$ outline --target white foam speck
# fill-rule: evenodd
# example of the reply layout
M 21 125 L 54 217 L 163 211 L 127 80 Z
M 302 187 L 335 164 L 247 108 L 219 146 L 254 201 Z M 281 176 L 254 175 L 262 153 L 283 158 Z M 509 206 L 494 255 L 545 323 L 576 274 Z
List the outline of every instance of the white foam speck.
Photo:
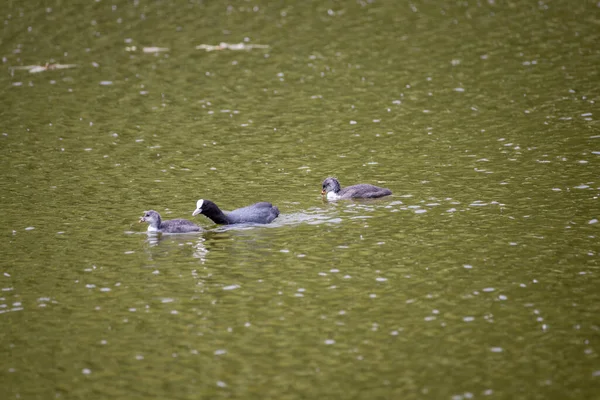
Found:
M 111 81 L 100 81 L 100 85 L 106 86 L 111 85 L 112 85 L 113 82 Z
M 388 280 L 387 278 L 382 277 L 378 277 L 377 276 L 376 281 L 380 282 L 384 282 Z
M 91 370 L 87 368 L 83 368 L 85 369 L 82 369 L 82 373 L 86 375 L 89 375 L 91 372 Z
M 331 339 L 327 339 L 323 342 L 327 345 L 330 345 L 335 344 L 335 340 Z
M 227 353 L 228 352 L 224 349 L 219 349 L 214 352 L 215 355 L 223 355 Z
M 467 322 L 471 322 L 474 321 L 475 318 L 472 316 L 467 316 L 463 318 L 463 321 Z
M 590 224 L 594 224 L 598 223 L 598 219 L 592 219 L 587 223 Z
M 26 227 L 25 230 L 28 231 L 33 230 L 36 228 L 32 226 L 28 227 Z
M 473 268 L 472 265 L 466 264 L 462 266 L 466 269 L 471 269 Z
M 234 290 L 240 288 L 240 287 L 241 286 L 233 284 L 235 285 L 230 285 L 223 287 L 223 290 Z
M 490 351 L 497 353 L 503 352 L 503 349 L 500 347 L 493 347 L 489 349 L 491 350 Z

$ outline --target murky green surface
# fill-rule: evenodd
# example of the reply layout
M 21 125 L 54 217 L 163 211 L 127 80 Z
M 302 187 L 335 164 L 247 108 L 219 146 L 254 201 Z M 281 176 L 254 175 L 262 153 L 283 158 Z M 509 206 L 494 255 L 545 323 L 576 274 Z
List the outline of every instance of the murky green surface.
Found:
M 595 398 L 600 393 L 599 178 L 600 7 L 592 2 L 289 2 L 182 2 L 88 2 L 79 6 L 61 2 L 10 2 L 1 10 L 0 205 L 3 214 L 0 247 L 0 393 L 2 398 L 121 398 L 360 399 Z M 168 218 L 190 218 L 198 198 L 209 198 L 227 210 L 265 199 L 279 206 L 282 215 L 268 227 L 222 229 L 203 217 L 192 218 L 206 229 L 199 235 L 148 237 L 137 220 L 150 207 Z M 320 182 L 333 174 L 345 185 L 366 182 L 391 188 L 395 195 L 379 201 L 326 203 L 319 197 Z M 199 44 L 237 43 L 270 45 L 270 49 L 212 51 L 194 49 Z M 48 63 L 77 64 L 78 68 L 31 73 L 10 67 Z M 143 53 L 143 46 L 168 47 L 168 52 Z

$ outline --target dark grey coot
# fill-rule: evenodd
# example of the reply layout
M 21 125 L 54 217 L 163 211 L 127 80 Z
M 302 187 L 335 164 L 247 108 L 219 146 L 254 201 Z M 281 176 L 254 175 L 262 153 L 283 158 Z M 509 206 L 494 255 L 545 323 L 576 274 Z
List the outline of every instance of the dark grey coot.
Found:
M 267 224 L 273 221 L 279 215 L 279 211 L 277 207 L 268 202 L 260 202 L 228 212 L 222 211 L 213 201 L 201 199 L 197 201 L 197 207 L 192 216 L 203 214 L 217 224 L 233 224 L 250 223 Z
M 189 220 L 181 219 L 177 219 L 162 221 L 160 214 L 152 209 L 148 211 L 145 211 L 139 222 L 146 222 L 149 224 L 148 228 L 148 232 L 178 233 L 183 233 L 198 232 L 201 228 Z
M 390 189 L 378 187 L 370 184 L 358 184 L 342 188 L 338 180 L 332 177 L 328 177 L 323 181 L 321 194 L 326 196 L 328 200 L 352 199 L 357 198 L 378 198 L 393 194 Z

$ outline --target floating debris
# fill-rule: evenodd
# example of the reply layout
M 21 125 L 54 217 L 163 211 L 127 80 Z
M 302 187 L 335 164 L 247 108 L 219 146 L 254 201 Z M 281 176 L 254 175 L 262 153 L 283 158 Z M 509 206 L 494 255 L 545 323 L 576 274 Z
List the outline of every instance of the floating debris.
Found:
M 47 63 L 44 65 L 33 65 L 23 66 L 11 67 L 12 70 L 27 70 L 31 73 L 37 73 L 52 70 L 74 68 L 78 66 L 75 64 L 51 64 Z
M 159 47 L 143 47 L 142 51 L 145 53 L 152 53 L 165 52 L 169 51 L 169 48 Z
M 203 44 L 196 46 L 196 49 L 203 49 L 207 51 L 211 51 L 224 50 L 228 49 L 231 50 L 246 50 L 248 51 L 257 48 L 263 49 L 267 49 L 271 46 L 265 45 L 257 44 L 235 43 L 233 44 L 222 42 L 217 45 L 213 45 Z
M 148 46 L 150 47 L 142 47 L 141 50 L 145 53 L 151 53 L 166 52 L 170 50 L 170 48 L 162 47 Z M 125 51 L 130 52 L 134 52 L 138 50 L 137 46 L 133 45 L 135 46 L 129 46 L 125 47 Z

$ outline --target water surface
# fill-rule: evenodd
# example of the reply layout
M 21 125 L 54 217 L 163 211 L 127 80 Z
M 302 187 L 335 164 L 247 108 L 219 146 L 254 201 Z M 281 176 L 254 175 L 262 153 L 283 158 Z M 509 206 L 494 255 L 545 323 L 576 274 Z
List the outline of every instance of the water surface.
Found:
M 253 2 L 213 3 L 97 2 L 75 5 L 53 2 L 10 3 L 2 10 L 0 128 L 0 206 L 3 212 L 0 273 L 0 392 L 3 398 L 431 398 L 435 399 L 506 398 L 594 398 L 600 388 L 598 258 L 600 133 L 597 108 L 600 57 L 597 4 L 590 2 L 334 2 L 295 3 Z M 218 227 L 206 218 L 190 216 L 199 198 L 210 199 L 228 210 L 259 201 L 272 201 L 283 213 L 271 226 Z M 395 195 L 375 201 L 324 202 L 319 195 L 321 181 L 332 174 L 345 185 L 363 182 L 389 187 Z M 137 220 L 147 208 L 159 211 L 164 218 L 190 218 L 204 227 L 202 234 L 148 236 Z M 268 49 L 205 51 L 195 46 L 222 43 L 268 44 Z M 77 68 L 31 72 L 13 67 L 48 63 L 77 64 Z M 144 52 L 151 45 L 169 51 Z

